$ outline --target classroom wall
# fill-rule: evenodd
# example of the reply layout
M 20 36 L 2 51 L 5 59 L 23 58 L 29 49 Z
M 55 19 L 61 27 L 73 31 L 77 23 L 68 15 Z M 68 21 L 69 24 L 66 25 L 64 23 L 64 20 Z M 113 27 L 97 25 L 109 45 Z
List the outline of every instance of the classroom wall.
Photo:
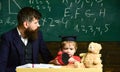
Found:
M 20 9 L 27 6 L 32 7 L 38 10 L 42 13 L 42 18 L 40 19 L 40 23 L 41 27 L 40 28 L 43 32 L 44 40 L 47 41 L 60 41 L 59 35 L 73 35 L 77 36 L 78 39 L 76 40 L 81 41 L 120 41 L 120 26 L 119 22 L 120 12 L 120 0 L 0 0 L 0 35 L 8 31 L 18 25 L 16 17 Z
M 103 66 L 105 66 L 103 68 L 104 72 L 120 72 L 120 56 L 119 58 L 120 52 L 120 42 L 97 42 L 101 44 L 102 44 L 102 51 L 101 49 L 102 58 L 101 58 L 103 62 Z M 60 42 L 47 42 L 47 45 L 50 51 L 54 57 L 55 57 L 58 51 L 60 46 Z M 76 53 L 76 55 L 77 55 L 82 52 L 87 52 L 87 50 L 88 44 L 91 42 L 78 42 L 78 49 Z

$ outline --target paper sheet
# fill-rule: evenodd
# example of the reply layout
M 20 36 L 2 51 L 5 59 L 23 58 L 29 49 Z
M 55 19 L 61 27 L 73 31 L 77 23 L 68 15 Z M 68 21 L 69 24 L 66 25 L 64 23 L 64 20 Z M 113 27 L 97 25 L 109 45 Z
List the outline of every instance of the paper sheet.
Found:
M 61 66 L 58 66 L 50 64 L 33 64 L 29 63 L 24 65 L 18 66 L 16 67 L 18 68 L 61 68 Z

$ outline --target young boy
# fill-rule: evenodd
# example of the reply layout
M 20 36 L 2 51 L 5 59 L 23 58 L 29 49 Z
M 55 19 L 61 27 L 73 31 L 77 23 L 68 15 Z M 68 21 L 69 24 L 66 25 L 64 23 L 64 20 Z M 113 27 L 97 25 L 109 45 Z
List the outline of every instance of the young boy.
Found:
M 51 60 L 50 63 L 58 65 L 62 65 L 73 64 L 78 61 L 79 62 L 80 62 L 80 58 L 81 57 L 77 56 L 74 55 L 77 49 L 77 44 L 75 40 L 76 40 L 76 37 L 74 36 L 64 36 L 66 37 L 62 37 L 61 48 L 59 52 L 58 53 L 58 54 L 55 59 Z

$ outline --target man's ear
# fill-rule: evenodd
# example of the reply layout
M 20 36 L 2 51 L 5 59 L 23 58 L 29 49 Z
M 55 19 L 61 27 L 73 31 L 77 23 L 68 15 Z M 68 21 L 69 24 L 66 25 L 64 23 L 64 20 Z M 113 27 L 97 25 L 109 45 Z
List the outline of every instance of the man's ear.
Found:
M 28 22 L 26 20 L 23 24 L 24 27 L 27 28 L 28 28 Z

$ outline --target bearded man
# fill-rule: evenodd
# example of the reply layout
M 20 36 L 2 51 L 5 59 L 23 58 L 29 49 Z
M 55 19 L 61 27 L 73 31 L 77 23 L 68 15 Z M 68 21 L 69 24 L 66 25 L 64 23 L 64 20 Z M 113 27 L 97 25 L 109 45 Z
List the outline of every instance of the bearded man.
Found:
M 38 29 L 40 28 L 39 21 L 40 17 L 41 19 L 41 13 L 38 11 L 30 7 L 25 7 L 21 9 L 18 13 L 17 17 L 18 23 L 17 27 L 7 32 L 2 35 L 1 35 L 0 52 L 0 72 L 15 72 L 15 70 L 17 66 L 29 63 L 37 63 L 41 62 L 39 60 L 39 55 L 40 53 L 42 57 L 44 62 L 47 63 L 51 60 L 53 59 L 53 58 L 43 39 L 42 32 Z

